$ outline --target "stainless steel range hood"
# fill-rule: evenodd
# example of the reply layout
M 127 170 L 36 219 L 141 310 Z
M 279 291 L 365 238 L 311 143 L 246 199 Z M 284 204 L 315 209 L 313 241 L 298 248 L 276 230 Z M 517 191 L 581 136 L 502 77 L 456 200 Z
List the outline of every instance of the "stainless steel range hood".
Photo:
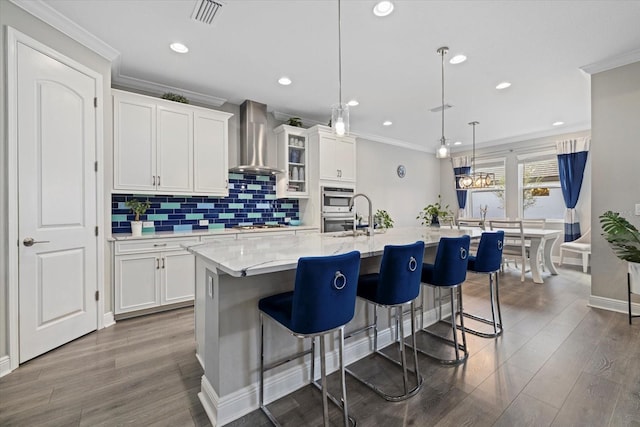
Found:
M 262 175 L 270 175 L 285 172 L 274 167 L 267 165 L 267 105 L 250 100 L 246 100 L 240 107 L 240 165 L 235 167 L 230 168 L 230 172 L 247 172 Z

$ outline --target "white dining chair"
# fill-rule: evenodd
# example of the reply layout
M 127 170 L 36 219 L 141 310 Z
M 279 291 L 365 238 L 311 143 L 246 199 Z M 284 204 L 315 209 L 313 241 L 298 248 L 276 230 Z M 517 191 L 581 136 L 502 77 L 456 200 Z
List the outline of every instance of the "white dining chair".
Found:
M 527 259 L 528 259 L 523 230 L 523 222 L 520 220 L 489 220 L 489 226 L 490 230 L 504 230 L 505 234 L 511 232 L 510 234 L 519 233 L 519 236 L 514 236 L 510 235 L 508 238 L 505 236 L 503 248 L 503 264 L 509 260 L 514 260 L 514 261 L 517 268 L 517 260 L 521 260 L 521 280 L 523 283 L 525 279 L 526 263 Z
M 565 242 L 560 245 L 560 261 L 559 265 L 562 265 L 565 251 L 571 252 L 578 253 L 582 255 L 583 272 L 587 273 L 589 262 L 589 257 L 591 253 L 591 230 L 589 229 L 579 238 L 574 241 L 570 242 Z

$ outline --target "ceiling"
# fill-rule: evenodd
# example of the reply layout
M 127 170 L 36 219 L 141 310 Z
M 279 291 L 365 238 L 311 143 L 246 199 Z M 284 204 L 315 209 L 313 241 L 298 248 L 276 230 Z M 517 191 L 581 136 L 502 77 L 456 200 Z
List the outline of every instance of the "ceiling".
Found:
M 342 80 L 343 102 L 355 98 L 361 105 L 351 108 L 351 131 L 356 134 L 412 144 L 435 153 L 441 134 L 441 114 L 428 111 L 441 104 L 441 58 L 436 52 L 441 45 L 450 47 L 445 68 L 445 102 L 454 107 L 445 111 L 445 137 L 452 142 L 462 141 L 461 149 L 470 148 L 472 129 L 466 123 L 479 120 L 476 131 L 477 145 L 509 142 L 590 128 L 590 77 L 579 68 L 640 49 L 640 1 L 395 1 L 395 11 L 385 19 L 373 15 L 374 0 L 342 0 Z M 237 105 L 247 98 L 269 105 L 269 110 L 301 117 L 306 121 L 326 124 L 330 117 L 330 106 L 338 101 L 338 4 L 336 0 L 223 0 L 223 6 L 211 26 L 190 19 L 197 0 L 126 1 L 116 0 L 45 0 L 47 4 L 119 52 L 113 71 L 114 82 L 149 82 L 220 98 Z M 191 49 L 186 55 L 170 51 L 169 44 L 179 40 Z M 469 59 L 460 65 L 450 65 L 448 59 L 461 52 Z M 276 82 L 282 75 L 292 78 L 293 84 L 283 87 Z M 502 81 L 512 82 L 512 87 L 498 92 L 494 87 Z M 386 119 L 394 122 L 390 127 L 381 125 Z M 555 121 L 565 122 L 562 126 L 552 127 Z

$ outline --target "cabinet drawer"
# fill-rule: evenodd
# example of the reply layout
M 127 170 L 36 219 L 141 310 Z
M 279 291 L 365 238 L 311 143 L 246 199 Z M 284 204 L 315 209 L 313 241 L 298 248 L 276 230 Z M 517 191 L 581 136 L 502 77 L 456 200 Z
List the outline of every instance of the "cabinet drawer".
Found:
M 200 240 L 198 236 L 194 236 L 192 237 L 186 237 L 162 239 L 156 239 L 140 240 L 120 242 L 116 242 L 115 247 L 115 254 L 118 255 L 132 253 L 154 252 L 161 251 L 170 251 L 183 249 L 181 245 L 198 243 Z

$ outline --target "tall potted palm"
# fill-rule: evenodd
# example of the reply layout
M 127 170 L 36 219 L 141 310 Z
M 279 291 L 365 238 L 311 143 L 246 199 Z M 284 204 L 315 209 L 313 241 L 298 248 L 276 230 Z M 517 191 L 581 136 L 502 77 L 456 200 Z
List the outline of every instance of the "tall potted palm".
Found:
M 628 262 L 629 282 L 629 293 L 640 294 L 640 233 L 637 228 L 618 213 L 617 212 L 607 211 L 599 217 L 603 233 L 603 237 L 608 241 L 617 257 L 620 259 Z

